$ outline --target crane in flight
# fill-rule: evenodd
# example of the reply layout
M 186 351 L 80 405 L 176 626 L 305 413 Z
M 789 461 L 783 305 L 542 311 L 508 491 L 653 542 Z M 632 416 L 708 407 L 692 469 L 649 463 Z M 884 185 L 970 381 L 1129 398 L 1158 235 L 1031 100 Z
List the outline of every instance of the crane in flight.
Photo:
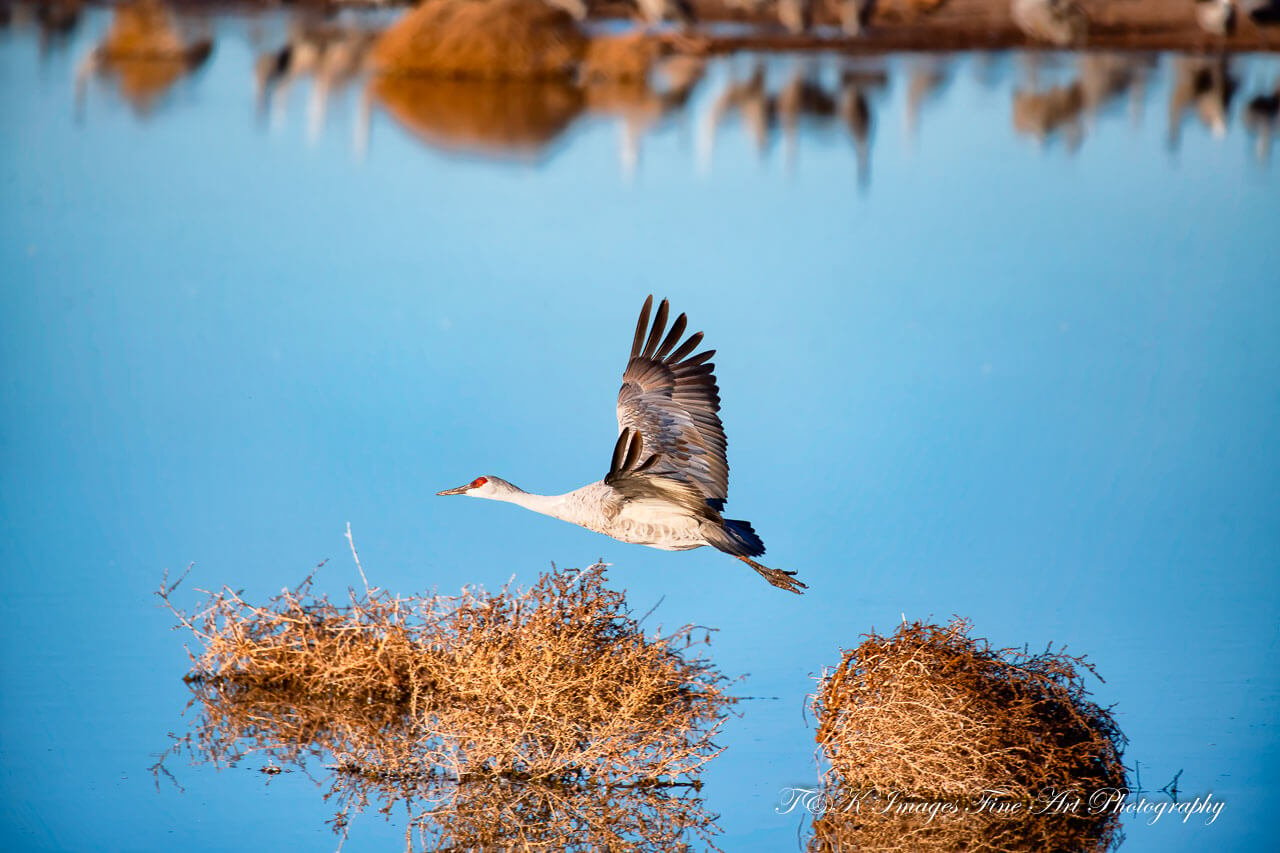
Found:
M 650 294 L 641 310 L 617 402 L 619 433 L 606 477 L 562 495 L 531 494 L 496 476 L 485 475 L 438 495 L 463 495 L 513 503 L 623 541 L 666 550 L 687 550 L 709 545 L 746 563 L 774 586 L 799 594 L 808 586 L 794 577 L 796 572 L 769 568 L 751 559 L 764 554 L 765 546 L 748 521 L 723 518 L 722 513 L 727 498 L 728 470 L 725 433 L 718 413 L 720 401 L 710 349 L 691 356 L 703 338 L 701 331 L 684 338 L 687 316 L 681 313 L 668 330 L 669 303 L 663 299 L 649 324 L 654 300 Z

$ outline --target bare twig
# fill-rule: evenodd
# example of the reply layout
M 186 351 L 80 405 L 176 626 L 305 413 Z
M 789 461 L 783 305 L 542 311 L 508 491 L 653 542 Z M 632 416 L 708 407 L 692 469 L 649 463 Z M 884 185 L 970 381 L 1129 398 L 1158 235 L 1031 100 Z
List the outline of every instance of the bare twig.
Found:
M 349 520 L 346 524 L 345 537 L 348 541 L 351 552 L 367 594 L 369 590 L 369 584 L 366 576 L 361 564 L 353 539 Z

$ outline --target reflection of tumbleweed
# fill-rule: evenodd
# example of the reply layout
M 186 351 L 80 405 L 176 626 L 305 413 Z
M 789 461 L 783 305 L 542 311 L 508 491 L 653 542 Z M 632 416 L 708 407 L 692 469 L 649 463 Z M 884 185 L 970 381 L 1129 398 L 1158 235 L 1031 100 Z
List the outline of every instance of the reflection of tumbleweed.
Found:
M 1116 840 L 1119 825 L 1113 814 L 1096 814 L 1090 807 L 1090 793 L 1124 787 L 1123 737 L 1110 712 L 1090 700 L 1079 670 L 1093 668 L 1082 658 L 1050 650 L 1037 654 L 1015 649 L 992 649 L 986 641 L 969 638 L 970 622 L 958 619 L 948 626 L 905 622 L 889 637 L 872 633 L 822 677 L 812 705 L 819 722 L 817 739 L 829 765 L 824 813 L 815 823 L 811 849 L 924 850 L 1104 850 Z
M 325 761 L 338 811 L 335 827 L 345 833 L 349 818 L 372 803 L 386 813 L 398 804 L 409 811 L 410 829 L 423 849 L 509 847 L 669 849 L 691 832 L 707 844 L 715 830 L 697 795 L 699 771 L 719 750 L 712 742 L 731 700 L 723 693 L 725 679 L 706 659 L 688 653 L 694 628 L 686 627 L 666 636 L 648 636 L 630 614 L 622 593 L 606 588 L 603 565 L 580 572 L 546 572 L 532 588 L 489 594 L 470 587 L 457 596 L 397 597 L 375 588 L 338 605 L 312 592 L 311 579 L 257 607 L 227 588 L 212 594 L 198 611 L 184 612 L 169 602 L 173 586 L 161 587 L 160 596 L 201 645 L 187 677 L 198 712 L 192 731 L 175 746 L 202 760 L 225 764 L 256 752 L 275 762 L 305 765 L 308 759 Z

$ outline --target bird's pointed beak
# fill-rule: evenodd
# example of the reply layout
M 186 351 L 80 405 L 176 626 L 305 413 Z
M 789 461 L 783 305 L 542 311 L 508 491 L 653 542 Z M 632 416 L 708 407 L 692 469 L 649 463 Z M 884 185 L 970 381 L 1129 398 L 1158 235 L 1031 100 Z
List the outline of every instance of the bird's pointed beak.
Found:
M 441 496 L 450 495 L 465 494 L 468 489 L 470 484 L 466 484 L 458 487 L 437 492 L 437 495 Z

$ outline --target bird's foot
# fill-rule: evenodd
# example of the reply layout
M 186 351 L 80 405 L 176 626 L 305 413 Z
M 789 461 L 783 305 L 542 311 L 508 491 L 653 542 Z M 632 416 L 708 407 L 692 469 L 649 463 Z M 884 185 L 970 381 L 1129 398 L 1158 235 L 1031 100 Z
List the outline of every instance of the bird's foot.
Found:
M 798 594 L 802 594 L 801 589 L 807 589 L 807 585 L 794 577 L 798 572 L 769 568 L 746 557 L 740 556 L 738 558 L 750 566 L 772 585 L 779 588 Z

